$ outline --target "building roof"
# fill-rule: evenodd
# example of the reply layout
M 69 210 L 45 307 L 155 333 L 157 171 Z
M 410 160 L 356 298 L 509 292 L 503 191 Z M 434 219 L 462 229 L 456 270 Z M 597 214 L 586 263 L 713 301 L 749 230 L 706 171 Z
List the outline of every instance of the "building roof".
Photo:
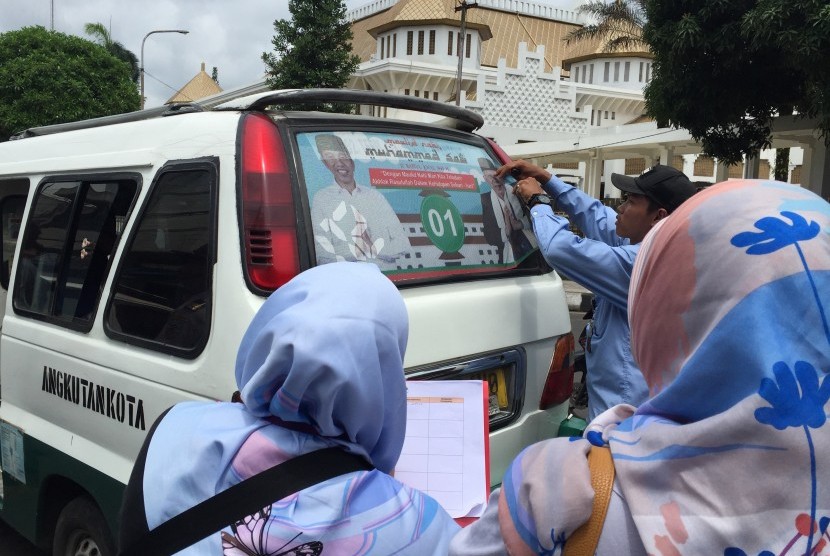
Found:
M 377 26 L 367 30 L 372 37 L 376 38 L 379 33 L 404 25 L 434 25 L 439 24 L 460 26 L 460 12 L 456 12 L 457 0 L 401 0 L 386 12 L 386 19 Z M 483 40 L 489 40 L 493 36 L 489 27 L 472 17 L 472 11 L 467 9 L 466 27 L 471 30 L 478 30 Z
M 653 58 L 652 54 L 649 50 L 647 45 L 643 43 L 637 48 L 623 50 L 611 52 L 605 50 L 605 46 L 608 42 L 608 38 L 595 38 L 585 40 L 573 41 L 565 46 L 565 51 L 562 60 L 562 70 L 570 70 L 571 64 L 594 58 L 637 57 Z
M 467 28 L 482 33 L 481 66 L 497 67 L 500 58 L 504 58 L 508 67 L 516 67 L 518 62 L 519 42 L 527 43 L 530 50 L 535 50 L 538 45 L 545 45 L 545 58 L 546 71 L 552 71 L 554 67 L 560 67 L 565 53 L 564 38 L 571 30 L 582 26 L 576 23 L 561 21 L 514 12 L 503 11 L 482 5 L 467 9 Z M 456 12 L 457 0 L 399 0 L 393 6 L 352 22 L 353 35 L 352 48 L 362 61 L 368 61 L 376 51 L 376 34 L 398 27 L 444 24 L 460 27 L 460 12 Z
M 169 99 L 164 104 L 183 103 L 191 102 L 222 92 L 222 88 L 205 72 L 205 63 L 202 62 L 200 72 L 195 76 Z

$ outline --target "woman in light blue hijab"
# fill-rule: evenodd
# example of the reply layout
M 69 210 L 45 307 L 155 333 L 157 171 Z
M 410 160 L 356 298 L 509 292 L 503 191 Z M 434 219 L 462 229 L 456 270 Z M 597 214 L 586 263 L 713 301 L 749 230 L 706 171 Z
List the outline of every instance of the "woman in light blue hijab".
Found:
M 315 554 L 330 555 L 443 554 L 458 526 L 432 498 L 397 481 L 390 475 L 403 447 L 406 422 L 406 391 L 402 364 L 409 330 L 405 305 L 395 286 L 372 264 L 343 262 L 319 266 L 301 274 L 270 296 L 255 316 L 241 342 L 236 365 L 236 378 L 243 403 L 188 402 L 175 405 L 160 421 L 145 444 L 146 461 L 138 460 L 126 494 L 122 516 L 121 547 L 126 547 L 140 535 L 202 501 L 266 469 L 303 454 L 335 445 L 367 459 L 376 469 L 342 475 L 276 501 L 268 508 L 200 541 L 179 554 Z

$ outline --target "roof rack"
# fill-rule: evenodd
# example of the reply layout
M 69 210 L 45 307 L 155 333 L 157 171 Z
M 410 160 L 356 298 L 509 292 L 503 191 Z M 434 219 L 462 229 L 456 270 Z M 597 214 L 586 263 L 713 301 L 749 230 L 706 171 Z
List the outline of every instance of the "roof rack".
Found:
M 468 131 L 479 129 L 483 124 L 482 116 L 470 110 L 448 104 L 421 98 L 371 91 L 347 89 L 298 89 L 271 91 L 239 96 L 240 92 L 251 91 L 250 87 L 235 92 L 223 93 L 189 103 L 171 105 L 109 116 L 53 125 L 30 128 L 12 135 L 12 140 L 150 119 L 180 114 L 211 110 L 263 110 L 272 105 L 286 106 L 316 103 L 342 102 L 352 104 L 379 106 L 424 112 L 444 116 L 449 122 L 442 121 L 437 123 Z
M 188 103 L 159 107 L 137 111 L 66 123 L 30 128 L 11 136 L 10 140 L 24 139 L 29 137 L 45 135 L 131 122 L 139 121 L 183 113 L 204 111 L 204 108 L 196 103 Z

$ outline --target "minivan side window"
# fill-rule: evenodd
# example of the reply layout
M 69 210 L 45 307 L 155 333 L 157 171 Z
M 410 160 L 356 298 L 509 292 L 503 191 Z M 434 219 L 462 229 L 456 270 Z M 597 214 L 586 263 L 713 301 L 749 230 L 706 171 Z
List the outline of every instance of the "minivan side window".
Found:
M 101 177 L 56 179 L 41 186 L 33 201 L 22 242 L 13 295 L 14 312 L 76 329 L 89 331 L 116 246 L 138 190 L 138 178 Z
M 201 163 L 176 167 L 161 174 L 153 189 L 124 251 L 120 268 L 115 278 L 105 320 L 105 331 L 109 337 L 147 348 L 188 358 L 195 358 L 205 346 L 209 334 L 215 221 L 215 166 Z

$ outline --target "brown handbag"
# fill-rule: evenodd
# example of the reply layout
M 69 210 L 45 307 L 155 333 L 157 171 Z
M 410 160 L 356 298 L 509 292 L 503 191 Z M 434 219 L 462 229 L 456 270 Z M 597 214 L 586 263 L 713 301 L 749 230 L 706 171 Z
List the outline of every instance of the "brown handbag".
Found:
M 610 450 L 607 446 L 599 447 L 592 445 L 588 457 L 588 462 L 591 479 L 591 483 L 595 493 L 591 515 L 588 521 L 581 525 L 567 540 L 563 552 L 563 556 L 594 556 L 603 527 L 610 501 L 615 474 L 615 469 Z

